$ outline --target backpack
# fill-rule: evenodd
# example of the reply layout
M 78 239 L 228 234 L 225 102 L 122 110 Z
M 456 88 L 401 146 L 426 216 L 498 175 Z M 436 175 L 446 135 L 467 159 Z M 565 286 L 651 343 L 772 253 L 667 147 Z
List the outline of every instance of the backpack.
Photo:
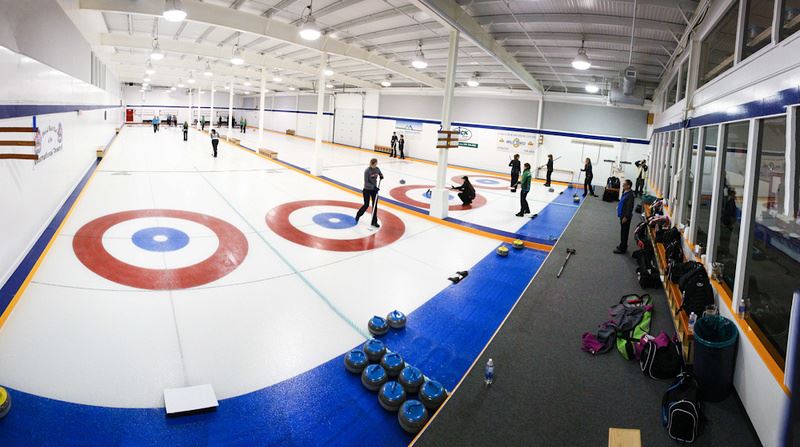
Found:
M 676 316 L 682 309 L 688 316 L 693 312 L 697 315 L 702 315 L 706 307 L 715 303 L 712 287 L 705 268 L 702 264 L 698 263 L 693 269 L 683 275 L 678 282 L 678 286 L 682 293 L 682 305 L 676 312 Z
M 619 189 L 620 187 L 620 180 L 618 177 L 612 176 L 607 179 L 607 181 L 606 188 L 615 189 Z
M 634 239 L 638 247 L 642 250 L 647 245 L 648 239 L 648 231 L 647 222 L 643 220 L 643 221 L 638 224 L 634 231 Z
M 609 312 L 612 318 L 616 328 L 616 346 L 621 355 L 627 360 L 635 359 L 636 353 L 635 345 L 639 340 L 649 332 L 653 309 L 652 300 L 649 294 L 640 295 L 634 294 L 622 296 L 619 304 L 612 306 Z
M 660 288 L 661 284 L 660 272 L 656 263 L 655 254 L 651 247 L 646 247 L 636 251 L 632 255 L 636 260 L 638 265 L 636 271 L 638 281 L 640 286 L 645 289 L 650 288 Z
M 668 243 L 664 243 L 665 249 L 665 254 L 667 262 L 672 262 L 681 263 L 684 261 L 684 257 L 682 240 L 679 238 L 678 240 L 674 240 Z
M 657 337 L 647 336 L 643 338 L 637 347 L 640 351 L 639 359 L 641 371 L 650 378 L 659 380 L 666 379 L 673 379 L 681 373 L 684 366 L 680 343 L 676 337 L 670 338 L 666 333 L 662 332 Z
M 696 380 L 689 374 L 683 372 L 666 391 L 662 399 L 662 424 L 667 430 L 668 436 L 677 441 L 687 443 L 693 443 L 698 435 L 702 418 L 701 408 L 698 395 L 699 387 Z
M 672 227 L 668 229 L 658 232 L 657 233 L 657 242 L 661 242 L 666 247 L 670 243 L 674 241 L 680 240 L 681 234 L 677 227 Z
M 675 263 L 670 263 L 669 267 L 668 276 L 670 281 L 677 284 L 680 280 L 682 276 L 691 271 L 699 266 L 702 266 L 702 264 L 695 261 L 690 260 L 690 261 Z
M 611 350 L 616 341 L 616 329 L 612 321 L 608 321 L 599 325 L 596 334 L 589 332 L 584 333 L 582 337 L 582 350 L 593 355 L 603 354 Z

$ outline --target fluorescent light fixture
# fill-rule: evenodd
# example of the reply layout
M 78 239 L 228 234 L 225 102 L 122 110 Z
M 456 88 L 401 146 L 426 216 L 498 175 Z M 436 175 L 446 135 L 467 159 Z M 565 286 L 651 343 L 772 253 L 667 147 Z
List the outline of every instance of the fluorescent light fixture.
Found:
M 578 53 L 574 60 L 571 63 L 574 68 L 578 70 L 588 70 L 591 66 L 591 62 L 587 56 L 583 41 L 582 42 L 581 48 L 578 49 Z
M 181 22 L 186 18 L 187 14 L 183 8 L 180 0 L 165 0 L 165 7 L 162 15 L 164 19 L 170 22 Z
M 145 91 L 145 89 L 144 88 L 140 88 L 139 92 L 144 93 Z
M 393 84 L 391 82 L 388 78 L 380 82 L 383 87 L 389 87 Z
M 245 87 L 246 86 L 250 86 L 252 85 L 250 81 L 249 82 L 249 78 L 246 78 L 244 82 Z
M 334 85 L 332 84 L 326 84 L 326 88 L 332 89 L 333 87 L 334 89 Z
M 470 87 L 477 87 L 480 85 L 478 72 L 477 74 L 477 72 L 473 74 L 473 76 L 467 81 L 467 85 Z
M 425 59 L 424 54 L 422 50 L 422 41 L 420 40 L 418 44 L 418 49 L 412 61 L 412 67 L 419 69 L 423 69 L 427 68 L 428 64 Z
M 273 77 L 273 82 L 280 83 L 282 82 L 282 78 L 278 76 Z
M 592 82 L 585 85 L 585 91 L 592 94 L 597 93 L 600 91 L 599 86 L 593 82 Z
M 148 60 L 146 64 L 145 74 L 152 75 L 156 72 L 152 65 L 152 63 Z
M 207 62 L 204 70 L 203 75 L 207 77 L 213 76 L 213 73 L 210 66 L 210 63 Z
M 178 88 L 184 88 L 184 85 L 181 79 L 179 78 L 177 85 Z
M 326 68 L 323 70 L 323 74 L 326 76 L 333 76 L 335 72 L 331 69 L 330 68 Z
M 160 47 L 158 43 L 158 38 L 155 38 L 153 42 L 153 48 L 150 54 L 150 59 L 153 60 L 162 60 L 165 56 L 164 52 L 160 49 Z
M 288 88 L 290 91 L 295 91 L 296 89 L 295 87 L 291 86 Z
M 205 91 L 201 90 L 199 92 L 200 95 L 204 95 L 205 93 Z
M 152 79 L 148 76 L 145 76 L 143 79 L 144 82 L 149 83 L 151 80 Z
M 196 81 L 193 76 L 193 73 L 191 73 L 190 76 L 187 81 L 190 84 L 194 84 Z
M 171 91 L 175 91 L 176 89 L 177 88 L 173 85 L 170 89 Z
M 247 95 L 251 94 L 251 92 L 249 91 L 245 91 L 244 94 Z
M 232 56 L 230 60 L 231 63 L 235 65 L 241 65 L 245 62 L 240 51 L 238 44 L 234 46 Z

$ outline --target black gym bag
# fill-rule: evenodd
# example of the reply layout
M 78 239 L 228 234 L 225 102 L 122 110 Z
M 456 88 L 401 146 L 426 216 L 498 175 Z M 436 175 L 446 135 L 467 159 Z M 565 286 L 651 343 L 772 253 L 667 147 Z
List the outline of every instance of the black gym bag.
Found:
M 683 295 L 681 307 L 676 312 L 676 314 L 682 310 L 689 316 L 693 311 L 698 317 L 705 311 L 706 307 L 715 303 L 712 287 L 705 268 L 702 263 L 697 263 L 694 267 L 683 275 L 678 281 L 678 285 Z
M 659 288 L 661 285 L 660 273 L 657 266 L 654 252 L 650 246 L 645 247 L 632 253 L 632 257 L 636 259 L 638 265 L 636 272 L 639 283 L 642 288 Z
M 640 356 L 640 368 L 643 373 L 650 378 L 660 380 L 673 379 L 682 372 L 684 364 L 679 340 L 675 337 L 671 338 L 662 332 L 656 337 L 648 336 L 642 339 L 642 350 Z
M 702 413 L 699 397 L 699 387 L 694 377 L 686 373 L 682 373 L 666 391 L 662 400 L 662 423 L 671 439 L 685 443 L 693 443 L 696 439 L 701 427 Z

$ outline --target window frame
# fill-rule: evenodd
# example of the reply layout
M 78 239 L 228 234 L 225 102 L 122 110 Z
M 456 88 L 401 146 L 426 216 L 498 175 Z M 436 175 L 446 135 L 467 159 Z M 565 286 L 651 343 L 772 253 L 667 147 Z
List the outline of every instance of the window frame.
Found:
M 699 48 L 698 49 L 698 63 L 695 69 L 697 71 L 696 82 L 697 83 L 696 90 L 700 90 L 709 85 L 713 84 L 736 66 L 741 60 L 741 49 L 739 43 L 741 39 L 743 12 L 744 3 L 748 0 L 729 0 L 728 4 L 722 8 L 723 10 L 717 18 L 713 25 L 708 28 L 698 39 Z M 705 42 L 725 17 L 733 8 L 738 1 L 737 11 L 736 32 L 734 47 L 733 61 L 732 66 L 719 73 L 713 78 L 702 84 L 702 65 L 703 47 Z

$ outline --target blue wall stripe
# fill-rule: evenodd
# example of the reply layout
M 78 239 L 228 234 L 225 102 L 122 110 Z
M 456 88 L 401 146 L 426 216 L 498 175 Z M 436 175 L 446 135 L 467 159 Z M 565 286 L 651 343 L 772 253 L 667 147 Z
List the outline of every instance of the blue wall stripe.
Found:
M 189 105 L 154 105 L 134 104 L 130 104 L 125 107 L 128 108 L 143 108 L 188 109 Z M 312 111 L 281 109 L 263 109 L 267 112 L 276 112 L 291 113 L 317 115 L 315 114 L 318 112 Z M 258 108 L 233 107 L 232 110 L 245 111 L 258 111 Z M 210 109 L 211 107 L 207 105 L 200 106 L 192 106 L 193 109 Z M 222 111 L 228 110 L 228 107 L 223 106 L 219 107 L 215 107 L 215 110 Z M 333 116 L 334 112 L 323 112 L 324 115 Z
M 58 105 L 36 104 L 0 104 L 0 119 L 2 119 L 59 113 L 72 112 L 88 110 L 121 108 L 121 105 Z
M 656 133 L 678 130 L 682 128 L 691 128 L 761 117 L 786 113 L 786 108 L 795 105 L 800 104 L 800 87 L 793 87 L 779 91 L 774 94 L 759 100 L 752 101 L 731 107 L 724 111 L 711 113 L 691 118 L 690 119 L 660 127 L 653 132 Z

